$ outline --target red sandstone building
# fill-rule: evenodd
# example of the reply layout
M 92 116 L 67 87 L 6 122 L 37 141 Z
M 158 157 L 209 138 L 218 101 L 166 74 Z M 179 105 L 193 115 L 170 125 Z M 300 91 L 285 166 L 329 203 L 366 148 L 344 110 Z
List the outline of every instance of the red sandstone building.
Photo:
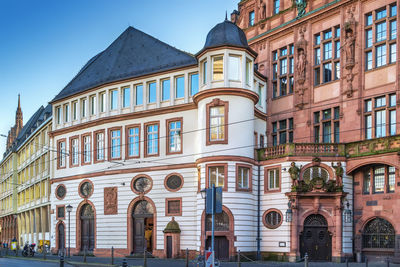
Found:
M 288 198 L 295 201 L 291 231 L 290 256 L 300 256 L 307 246 L 306 219 L 303 212 L 311 205 L 316 215 L 322 215 L 325 219 L 320 222 L 319 227 L 327 227 L 331 237 L 320 244 L 330 249 L 333 257 L 341 258 L 358 253 L 371 257 L 399 257 L 400 225 L 395 208 L 400 201 L 399 156 L 400 141 L 399 112 L 399 69 L 397 23 L 399 1 L 387 0 L 376 1 L 322 0 L 309 1 L 275 0 L 247 0 L 239 2 L 239 10 L 232 13 L 231 19 L 244 30 L 251 48 L 257 52 L 258 71 L 267 77 L 267 130 L 268 146 L 265 150 L 264 165 L 287 161 L 299 162 L 317 158 L 323 161 L 341 161 L 352 184 L 352 191 L 326 197 L 326 192 L 287 193 Z M 324 214 L 324 207 L 342 210 L 346 207 L 346 199 L 354 216 L 352 225 L 353 241 L 350 247 L 340 244 L 341 235 L 337 225 L 341 223 L 340 216 Z M 302 167 L 300 171 L 300 181 L 302 177 Z

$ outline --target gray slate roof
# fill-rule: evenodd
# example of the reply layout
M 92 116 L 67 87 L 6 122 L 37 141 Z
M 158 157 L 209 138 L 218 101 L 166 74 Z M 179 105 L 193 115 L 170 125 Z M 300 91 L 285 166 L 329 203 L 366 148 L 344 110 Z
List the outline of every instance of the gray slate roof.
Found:
M 192 55 L 177 49 L 147 34 L 132 27 L 128 27 L 109 47 L 92 58 L 86 64 L 79 72 L 51 102 L 53 102 L 67 97 L 107 83 L 159 72 L 192 65 L 197 64 L 196 58 Z

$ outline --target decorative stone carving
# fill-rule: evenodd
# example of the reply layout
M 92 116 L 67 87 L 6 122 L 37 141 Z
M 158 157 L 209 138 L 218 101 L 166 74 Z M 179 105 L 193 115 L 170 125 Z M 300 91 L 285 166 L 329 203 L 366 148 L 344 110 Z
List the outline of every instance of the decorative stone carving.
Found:
M 295 105 L 301 110 L 305 104 L 304 99 L 304 94 L 306 89 L 305 85 L 306 77 L 306 70 L 308 62 L 307 61 L 307 42 L 304 37 L 304 33 L 306 32 L 306 27 L 302 26 L 299 30 L 299 39 L 296 43 L 295 48 L 296 46 L 296 78 L 297 84 L 295 92 L 296 95 L 295 100 Z
M 337 186 L 341 186 L 344 184 L 342 183 L 344 171 L 342 166 L 340 161 L 339 163 L 338 161 L 338 165 L 337 163 L 336 167 L 332 161 L 331 165 L 335 170 L 336 182 Z
M 300 170 L 295 164 L 295 162 L 293 162 L 292 161 L 291 166 L 288 171 L 292 180 L 292 187 L 294 187 L 298 185 L 298 182 Z
M 104 189 L 104 213 L 105 215 L 118 214 L 118 198 L 117 194 L 118 190 L 117 187 L 107 187 L 105 188 Z
M 264 20 L 266 17 L 266 5 L 263 0 L 259 0 L 259 20 Z
M 356 30 L 356 22 L 354 16 L 355 7 L 353 5 L 347 9 L 347 18 L 344 25 L 345 36 L 344 47 L 346 60 L 345 58 L 345 66 L 346 72 L 345 79 L 346 85 L 345 87 L 346 89 L 344 93 L 350 98 L 353 94 L 353 89 L 352 82 L 354 78 L 354 74 L 352 73 L 355 63 L 355 52 Z
M 305 13 L 307 5 L 307 0 L 294 0 L 294 5 L 295 3 L 298 13 L 297 18 L 302 17 Z

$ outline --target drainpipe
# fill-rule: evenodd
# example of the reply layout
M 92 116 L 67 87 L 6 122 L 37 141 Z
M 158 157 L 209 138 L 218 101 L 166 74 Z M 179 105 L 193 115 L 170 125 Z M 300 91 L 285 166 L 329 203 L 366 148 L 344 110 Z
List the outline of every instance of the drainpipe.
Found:
M 354 174 L 353 172 L 352 179 L 352 217 L 353 215 L 352 222 L 352 237 L 351 235 L 352 241 L 352 251 L 353 257 L 354 259 L 355 251 L 355 225 L 354 221 L 355 213 L 354 214 L 355 210 L 354 193 Z M 346 170 L 347 168 L 347 163 L 346 165 Z
M 259 260 L 261 259 L 260 250 L 260 244 L 261 240 L 260 233 L 260 201 L 261 195 L 260 174 L 260 166 L 258 163 L 258 185 L 257 208 L 257 246 L 257 253 L 256 257 L 258 261 Z

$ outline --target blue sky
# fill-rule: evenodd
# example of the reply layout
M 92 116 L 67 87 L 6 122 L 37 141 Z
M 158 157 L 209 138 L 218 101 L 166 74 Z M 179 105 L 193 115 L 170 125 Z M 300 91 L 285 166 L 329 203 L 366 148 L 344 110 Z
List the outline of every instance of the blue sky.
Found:
M 207 33 L 215 25 L 224 20 L 226 11 L 230 14 L 237 6 L 240 0 L 157 0 L 148 0 L 144 1 L 134 0 L 66 0 L 62 1 L 46 0 L 0 0 L 0 97 L 1 101 L 0 110 L 0 134 L 7 134 L 10 128 L 14 124 L 18 93 L 21 93 L 21 103 L 25 123 L 41 105 L 46 105 L 73 77 L 86 62 L 94 55 L 103 50 L 125 30 L 128 26 L 132 26 L 184 51 L 196 53 L 203 47 Z M 0 137 L 0 154 L 5 150 L 6 138 Z

